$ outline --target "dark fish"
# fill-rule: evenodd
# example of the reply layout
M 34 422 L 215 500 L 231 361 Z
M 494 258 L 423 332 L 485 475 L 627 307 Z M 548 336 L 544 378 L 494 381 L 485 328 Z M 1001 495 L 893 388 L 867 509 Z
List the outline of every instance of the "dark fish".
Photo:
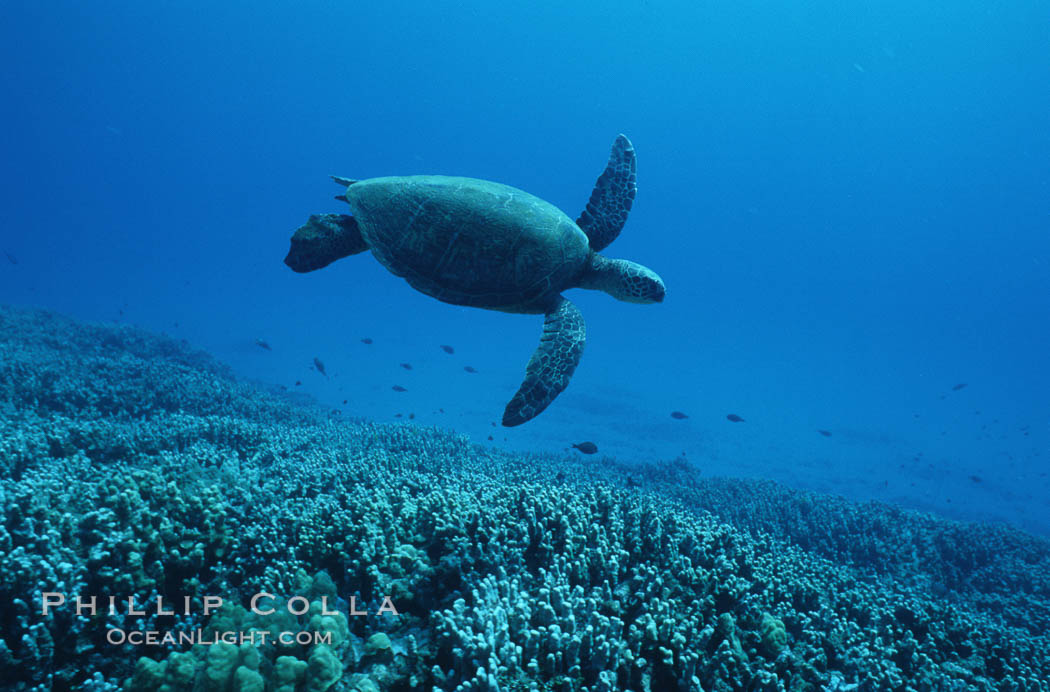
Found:
M 494 441 L 492 440 L 494 439 L 492 435 L 489 435 L 487 439 L 490 441 Z
M 408 416 L 409 419 L 413 419 L 415 418 L 415 414 L 414 413 L 410 413 Z
M 13 265 L 18 265 L 19 263 L 17 259 L 14 255 L 9 252 L 5 252 L 5 255 L 9 262 Z
M 323 363 L 319 358 L 315 357 L 313 361 L 315 368 L 323 375 L 327 377 L 325 367 Z
M 345 405 L 346 405 L 348 401 L 349 400 L 345 399 L 341 402 Z
M 745 419 L 736 414 L 727 414 L 727 420 L 734 422 L 745 422 Z
M 977 483 L 981 483 L 983 481 L 982 480 L 979 476 L 975 475 L 970 475 L 969 477 L 973 482 Z
M 593 454 L 597 452 L 598 448 L 596 444 L 592 442 L 587 441 L 575 444 L 571 446 L 584 454 Z
M 295 382 L 295 386 L 301 386 L 302 382 L 298 380 Z
M 452 346 L 448 345 L 441 345 L 440 348 L 449 354 L 453 354 L 454 353 L 454 349 Z
M 256 338 L 254 343 L 261 348 L 268 351 L 272 351 L 271 346 L 264 340 L 260 338 Z
M 670 415 L 673 419 L 682 420 L 686 419 L 690 416 L 680 411 L 672 411 Z
M 952 391 L 958 391 L 963 389 L 967 387 L 967 383 L 959 383 L 952 387 Z
M 408 390 L 407 389 L 399 385 L 395 385 L 392 387 L 393 391 L 400 392 L 405 392 Z
M 369 345 L 373 343 L 373 340 L 370 338 L 362 338 L 361 341 L 362 343 L 367 344 Z
M 560 482 L 565 480 L 566 479 L 566 475 L 563 471 L 559 471 L 556 475 L 555 480 Z
M 400 363 L 401 367 L 407 370 L 411 370 L 413 369 L 411 364 L 407 363 Z
M 826 437 L 829 437 L 833 434 L 829 431 L 821 429 L 821 430 L 816 431 L 820 434 Z
M 477 370 L 471 366 L 467 365 L 468 366 L 464 366 L 464 370 L 469 373 L 477 373 Z
M 393 417 L 397 418 L 401 418 L 403 415 L 402 413 L 398 413 Z

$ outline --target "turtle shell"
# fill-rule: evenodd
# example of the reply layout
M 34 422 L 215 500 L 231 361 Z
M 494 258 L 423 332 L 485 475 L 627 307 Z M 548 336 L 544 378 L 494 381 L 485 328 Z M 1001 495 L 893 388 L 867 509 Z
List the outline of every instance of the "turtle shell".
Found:
M 556 207 L 528 193 L 506 185 L 470 178 L 440 176 L 408 176 L 377 178 L 354 182 L 345 194 L 362 235 L 376 258 L 391 272 L 406 279 L 413 288 L 448 303 L 516 312 L 544 312 L 550 298 L 574 284 L 590 255 L 588 239 L 575 222 Z

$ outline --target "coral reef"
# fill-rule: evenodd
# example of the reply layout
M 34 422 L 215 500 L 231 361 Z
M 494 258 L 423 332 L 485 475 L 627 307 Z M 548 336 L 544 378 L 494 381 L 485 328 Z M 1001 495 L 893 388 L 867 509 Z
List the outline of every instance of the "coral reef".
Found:
M 327 411 L 243 384 L 211 358 L 175 341 L 123 327 L 85 325 L 39 311 L 0 309 L 0 687 L 13 690 L 348 692 L 525 690 L 670 692 L 700 690 L 1046 690 L 1050 682 L 1050 544 L 1008 528 L 959 524 L 878 504 L 859 505 L 760 482 L 704 478 L 682 461 L 635 466 L 503 453 L 442 430 L 333 420 Z M 191 613 L 130 615 L 125 608 L 80 614 L 69 604 L 40 613 L 43 592 L 135 599 L 140 605 L 191 598 Z M 112 630 L 138 630 L 202 636 L 196 645 L 110 643 Z M 223 632 L 269 633 L 265 640 L 206 643 Z M 272 613 L 253 613 L 249 599 L 262 591 L 274 595 Z M 279 641 L 279 632 L 322 633 L 325 641 Z M 225 598 L 223 606 L 206 615 L 199 605 L 208 594 Z M 387 596 L 398 613 L 380 608 Z

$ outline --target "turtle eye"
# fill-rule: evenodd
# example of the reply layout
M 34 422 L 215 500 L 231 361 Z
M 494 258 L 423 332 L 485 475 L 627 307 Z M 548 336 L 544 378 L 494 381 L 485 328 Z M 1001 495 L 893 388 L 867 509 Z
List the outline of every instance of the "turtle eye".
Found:
M 666 290 L 662 281 L 658 277 L 652 282 L 650 295 L 653 302 L 662 302 L 665 296 Z
M 630 279 L 629 293 L 634 297 L 634 302 L 646 303 L 657 302 L 662 302 L 664 298 L 666 290 L 664 284 L 658 275 L 650 270 L 642 268 L 645 271 L 640 271 Z
M 643 286 L 642 296 L 650 302 L 662 302 L 665 296 L 666 289 L 662 281 L 659 277 L 655 275 L 651 277 L 641 277 Z

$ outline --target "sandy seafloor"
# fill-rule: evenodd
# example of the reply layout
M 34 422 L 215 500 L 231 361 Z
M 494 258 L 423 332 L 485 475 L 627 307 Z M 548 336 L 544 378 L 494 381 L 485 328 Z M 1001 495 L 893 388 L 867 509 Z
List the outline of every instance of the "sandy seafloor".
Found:
M 237 379 L 229 368 L 188 344 L 126 326 L 83 324 L 37 310 L 2 308 L 0 312 L 0 603 L 0 687 L 13 690 L 246 690 L 292 692 L 392 690 L 1037 690 L 1050 688 L 1050 542 L 1003 525 L 957 522 L 884 504 L 803 492 L 764 480 L 717 477 L 683 459 L 638 464 L 477 444 L 442 428 L 353 419 L 301 397 Z M 114 630 L 170 633 L 309 632 L 326 634 L 327 642 L 132 646 L 108 643 Z M 152 601 L 192 599 L 191 614 L 130 616 L 125 609 L 79 616 L 68 606 L 40 613 L 42 592 Z M 307 613 L 258 615 L 244 609 L 256 592 L 306 599 Z M 198 604 L 207 595 L 221 596 L 227 604 L 206 617 Z M 399 614 L 376 612 L 387 596 Z

